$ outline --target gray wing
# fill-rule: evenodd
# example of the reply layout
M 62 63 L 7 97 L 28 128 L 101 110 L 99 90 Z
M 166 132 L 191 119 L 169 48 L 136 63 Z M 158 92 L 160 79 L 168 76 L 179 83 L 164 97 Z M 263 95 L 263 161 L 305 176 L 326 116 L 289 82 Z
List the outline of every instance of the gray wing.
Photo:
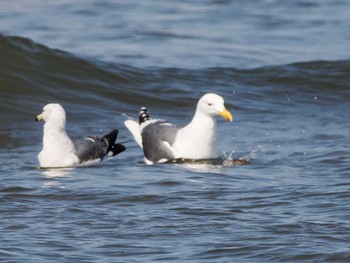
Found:
M 145 157 L 152 162 L 156 162 L 162 159 L 166 159 L 171 160 L 175 158 L 175 157 L 170 147 L 173 145 L 176 135 L 179 129 L 174 125 L 172 125 L 163 121 L 157 121 L 146 125 L 142 130 L 141 134 L 144 153 Z
M 77 140 L 73 141 L 75 148 L 75 153 L 78 157 L 80 160 L 80 162 L 84 162 L 97 159 L 101 159 L 101 161 L 106 154 L 107 154 L 108 144 L 104 138 L 96 137 L 89 137 L 83 140 Z

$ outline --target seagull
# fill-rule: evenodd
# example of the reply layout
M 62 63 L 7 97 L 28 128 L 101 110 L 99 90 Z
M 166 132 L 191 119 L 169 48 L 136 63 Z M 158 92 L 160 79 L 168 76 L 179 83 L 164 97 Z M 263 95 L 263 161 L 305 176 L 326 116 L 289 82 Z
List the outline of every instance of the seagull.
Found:
M 214 152 L 216 137 L 216 122 L 215 117 L 220 116 L 232 123 L 232 114 L 224 107 L 224 99 L 219 95 L 212 93 L 208 93 L 201 97 L 197 104 L 196 111 L 192 120 L 189 124 L 183 127 L 179 127 L 160 119 L 152 119 L 147 108 L 142 107 L 140 112 L 138 121 L 131 119 L 126 120 L 124 124 L 130 132 L 139 146 L 143 149 L 144 155 L 144 160 L 146 164 L 162 163 L 178 159 L 208 159 L 216 157 Z
M 113 156 L 123 152 L 126 148 L 121 144 L 115 144 L 115 141 L 118 135 L 118 130 L 116 129 L 101 137 L 93 136 L 89 136 L 84 139 L 72 141 L 67 134 L 65 129 L 66 121 L 66 113 L 63 107 L 60 104 L 52 103 L 47 105 L 43 108 L 43 112 L 36 117 L 36 121 L 44 120 L 45 122 L 43 129 L 43 147 L 41 151 L 38 155 L 38 160 L 41 168 L 52 168 L 71 167 L 83 165 L 87 165 L 102 161 L 102 160 L 106 155 Z

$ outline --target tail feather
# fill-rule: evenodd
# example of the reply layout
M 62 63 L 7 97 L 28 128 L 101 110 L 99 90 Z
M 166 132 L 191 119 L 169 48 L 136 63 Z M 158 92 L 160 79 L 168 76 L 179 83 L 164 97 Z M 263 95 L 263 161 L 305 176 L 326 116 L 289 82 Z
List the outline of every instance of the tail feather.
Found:
M 142 107 L 139 113 L 139 124 L 141 125 L 142 123 L 147 121 L 151 119 L 151 117 L 149 113 L 147 108 L 146 107 Z
M 108 144 L 107 153 L 111 153 L 111 157 L 112 156 L 116 155 L 126 150 L 126 148 L 124 145 L 120 144 L 116 144 L 115 142 L 117 138 L 118 134 L 118 129 L 116 129 L 114 130 L 108 134 L 104 135 L 103 137 L 107 142 Z

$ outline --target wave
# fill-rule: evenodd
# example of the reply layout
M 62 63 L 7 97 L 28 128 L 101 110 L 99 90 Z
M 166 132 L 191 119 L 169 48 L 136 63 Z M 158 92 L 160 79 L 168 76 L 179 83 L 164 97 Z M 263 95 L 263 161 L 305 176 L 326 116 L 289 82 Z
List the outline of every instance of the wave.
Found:
M 51 101 L 63 102 L 73 109 L 77 107 L 96 108 L 102 109 L 107 105 L 112 105 L 120 109 L 125 109 L 139 107 L 145 104 L 161 108 L 173 107 L 184 108 L 194 104 L 198 97 L 205 92 L 216 92 L 226 96 L 231 96 L 234 91 L 244 92 L 253 96 L 278 96 L 288 90 L 302 94 L 313 91 L 324 92 L 347 91 L 350 75 L 350 60 L 336 61 L 315 61 L 275 66 L 269 66 L 253 69 L 221 68 L 211 68 L 195 70 L 176 68 L 137 68 L 127 65 L 107 63 L 101 61 L 81 58 L 66 52 L 50 48 L 23 37 L 0 35 L 1 68 L 0 72 L 1 104 L 2 112 L 12 113 L 16 114 L 33 110 Z

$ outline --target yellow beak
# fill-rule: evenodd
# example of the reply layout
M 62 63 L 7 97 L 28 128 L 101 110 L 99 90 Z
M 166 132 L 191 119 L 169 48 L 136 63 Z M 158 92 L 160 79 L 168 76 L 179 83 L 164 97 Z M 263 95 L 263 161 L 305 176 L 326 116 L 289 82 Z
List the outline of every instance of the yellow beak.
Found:
M 41 121 L 43 118 L 43 114 L 39 114 L 39 116 L 38 114 L 35 120 L 36 121 Z
M 230 112 L 226 109 L 225 109 L 218 114 L 228 121 L 232 122 L 233 118 Z

